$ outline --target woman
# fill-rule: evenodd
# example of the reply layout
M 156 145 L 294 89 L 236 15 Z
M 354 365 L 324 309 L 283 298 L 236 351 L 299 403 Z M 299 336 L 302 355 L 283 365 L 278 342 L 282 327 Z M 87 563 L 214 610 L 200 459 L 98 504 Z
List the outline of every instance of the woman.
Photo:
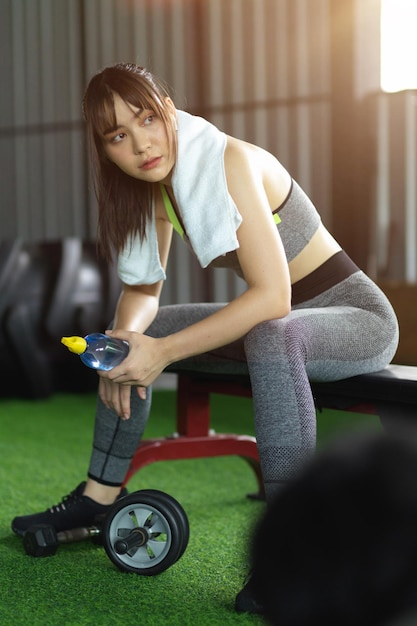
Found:
M 383 293 L 348 257 L 325 228 L 314 206 L 278 160 L 265 150 L 224 134 L 205 120 L 177 110 L 166 91 L 147 70 L 133 64 L 120 64 L 103 70 L 91 79 L 85 94 L 84 109 L 99 212 L 99 237 L 103 253 L 109 258 L 113 249 L 118 253 L 118 269 L 123 285 L 113 324 L 113 336 L 129 341 L 130 353 L 121 365 L 100 376 L 94 442 L 87 480 L 59 504 L 44 513 L 14 518 L 11 528 L 20 535 L 33 523 L 49 523 L 59 530 L 92 523 L 119 496 L 124 476 L 143 432 L 150 409 L 150 384 L 171 364 L 186 360 L 189 367 L 222 371 L 246 361 L 252 384 L 256 434 L 267 499 L 270 503 L 283 484 L 294 476 L 315 449 L 315 409 L 309 382 L 334 380 L 382 369 L 395 354 L 398 338 L 397 318 Z M 157 307 L 167 267 L 173 228 L 177 229 L 203 266 L 229 267 L 243 277 L 248 288 L 230 303 Z

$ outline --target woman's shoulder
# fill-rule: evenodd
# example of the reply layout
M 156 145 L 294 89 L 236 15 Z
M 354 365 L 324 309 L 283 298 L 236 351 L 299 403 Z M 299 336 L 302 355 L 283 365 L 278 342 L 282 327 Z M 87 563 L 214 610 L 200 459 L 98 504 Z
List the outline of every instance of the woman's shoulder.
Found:
M 289 173 L 274 155 L 263 148 L 233 137 L 227 136 L 227 141 L 225 155 L 225 167 L 226 171 L 229 175 L 234 173 L 238 170 L 244 176 L 240 176 L 240 180 L 245 179 L 246 174 L 249 178 L 258 180 L 264 187 L 273 208 L 278 207 L 288 193 L 291 183 L 291 177 Z
M 265 149 L 257 145 L 245 141 L 232 136 L 227 135 L 226 138 L 227 138 L 225 154 L 225 162 L 234 165 L 250 164 L 251 168 L 259 168 L 260 171 L 264 171 L 271 168 L 282 168 L 282 166 L 276 157 Z
M 226 135 L 226 153 L 230 158 L 243 159 L 260 159 L 263 153 L 268 154 L 265 150 L 256 145 L 249 143 L 245 141 L 229 135 Z

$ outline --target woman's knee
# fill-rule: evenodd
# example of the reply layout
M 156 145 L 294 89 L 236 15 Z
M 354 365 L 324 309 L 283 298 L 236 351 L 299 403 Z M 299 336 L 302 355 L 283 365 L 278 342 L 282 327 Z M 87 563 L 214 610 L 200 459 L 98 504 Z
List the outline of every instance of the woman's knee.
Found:
M 274 362 L 280 358 L 286 361 L 294 360 L 298 362 L 301 360 L 305 361 L 306 355 L 305 347 L 306 343 L 303 330 L 297 319 L 287 318 L 276 319 L 263 322 L 257 325 L 247 334 L 244 344 L 246 356 L 248 361 L 259 361 L 261 358 L 264 362 L 270 360 Z
M 283 319 L 276 319 L 262 322 L 253 327 L 247 334 L 244 341 L 245 350 L 247 357 L 260 353 L 265 356 L 269 353 L 276 353 L 278 347 L 280 350 L 284 344 L 285 330 L 286 325 Z

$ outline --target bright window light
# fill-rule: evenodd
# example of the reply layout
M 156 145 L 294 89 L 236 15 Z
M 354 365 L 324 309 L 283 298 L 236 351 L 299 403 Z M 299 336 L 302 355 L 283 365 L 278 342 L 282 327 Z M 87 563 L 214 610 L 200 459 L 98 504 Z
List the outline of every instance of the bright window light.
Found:
M 417 88 L 417 38 L 416 34 L 417 20 L 417 0 L 381 0 L 381 87 L 383 91 L 392 92 Z

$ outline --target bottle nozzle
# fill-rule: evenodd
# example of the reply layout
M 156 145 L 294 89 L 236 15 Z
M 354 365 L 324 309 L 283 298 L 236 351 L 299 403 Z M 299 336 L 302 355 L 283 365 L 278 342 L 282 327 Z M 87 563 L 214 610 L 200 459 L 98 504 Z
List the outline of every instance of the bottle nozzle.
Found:
M 72 352 L 76 354 L 80 354 L 84 353 L 87 348 L 87 341 L 83 337 L 75 336 L 69 337 L 62 337 L 61 342 Z

